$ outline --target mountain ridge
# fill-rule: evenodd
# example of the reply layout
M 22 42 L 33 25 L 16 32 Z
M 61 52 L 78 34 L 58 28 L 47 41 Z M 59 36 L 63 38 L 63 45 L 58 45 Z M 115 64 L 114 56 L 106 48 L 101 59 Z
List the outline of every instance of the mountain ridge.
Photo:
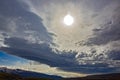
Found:
M 58 80 L 62 78 L 62 77 L 54 75 L 50 75 L 36 72 L 23 70 L 19 69 L 9 69 L 5 67 L 0 67 L 0 72 L 2 73 L 6 73 L 16 75 L 18 75 L 24 78 L 34 77 L 37 78 L 49 78 L 54 80 Z

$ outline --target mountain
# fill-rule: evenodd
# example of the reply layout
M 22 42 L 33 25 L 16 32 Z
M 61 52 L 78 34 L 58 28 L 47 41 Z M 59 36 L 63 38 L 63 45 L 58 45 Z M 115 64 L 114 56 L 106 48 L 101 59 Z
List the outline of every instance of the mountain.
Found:
M 110 73 L 112 74 L 108 74 L 94 75 L 84 77 L 72 78 L 66 78 L 62 80 L 120 80 L 120 73 Z
M 54 75 L 49 75 L 41 73 L 29 71 L 18 69 L 9 69 L 5 67 L 0 67 L 0 73 L 3 74 L 13 75 L 11 76 L 16 75 L 23 78 L 46 78 L 54 80 L 60 80 L 62 77 Z M 0 78 L 0 80 L 1 80 L 1 79 Z
M 19 69 L 9 69 L 5 67 L 1 67 L 0 70 L 0 80 L 120 80 L 120 73 L 116 73 L 106 74 L 96 75 L 92 75 L 84 77 L 69 78 L 63 78 L 59 76 L 51 75 L 44 74 L 30 71 L 27 71 Z

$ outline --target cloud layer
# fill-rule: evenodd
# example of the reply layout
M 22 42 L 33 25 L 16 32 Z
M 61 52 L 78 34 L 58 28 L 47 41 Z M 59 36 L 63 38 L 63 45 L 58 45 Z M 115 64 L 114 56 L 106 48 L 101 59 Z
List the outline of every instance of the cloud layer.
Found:
M 32 60 L 55 67 L 62 70 L 75 72 L 82 73 L 98 73 L 115 72 L 119 72 L 120 62 L 120 43 L 119 45 L 120 39 L 120 5 L 119 7 L 120 1 L 118 0 L 113 1 L 111 0 L 103 0 L 99 2 L 96 0 L 90 0 L 92 1 L 86 0 L 87 1 L 81 0 L 72 1 L 66 0 L 58 1 L 50 0 L 52 1 L 46 0 L 34 0 L 36 1 L 28 0 L 24 1 L 16 0 L 6 1 L 8 0 L 1 0 L 0 7 L 0 50 L 8 53 L 9 54 L 15 55 L 26 59 Z M 76 22 L 73 27 L 69 28 L 66 27 L 61 21 L 64 16 L 68 13 L 68 10 L 75 18 Z M 84 6 L 87 5 L 86 7 Z

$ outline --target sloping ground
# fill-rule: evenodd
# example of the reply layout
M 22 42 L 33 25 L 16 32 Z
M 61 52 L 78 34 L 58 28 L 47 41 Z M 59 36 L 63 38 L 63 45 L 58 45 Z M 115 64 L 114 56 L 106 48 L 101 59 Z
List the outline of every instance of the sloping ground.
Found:
M 0 80 L 21 80 L 22 78 L 21 77 L 17 75 L 13 75 L 8 73 L 0 72 Z
M 0 80 L 52 80 L 54 79 L 44 78 L 24 78 L 18 75 L 14 74 L 7 73 L 1 72 L 0 73 Z
M 120 73 L 112 73 L 114 74 L 110 74 L 96 75 L 90 76 L 79 78 L 80 77 L 76 78 L 67 78 L 62 80 L 120 80 Z
M 0 68 L 0 80 L 120 80 L 120 73 L 107 74 L 97 75 L 93 75 L 85 77 L 81 77 L 71 78 L 63 78 L 59 76 L 52 75 L 48 75 L 40 73 L 33 72 L 29 71 L 26 71 L 18 69 L 14 69 Z
M 17 80 L 19 76 L 21 80 L 21 77 L 23 79 L 24 78 L 26 80 L 27 79 L 28 80 L 32 80 L 36 79 L 34 80 L 38 79 L 36 80 L 45 80 L 43 79 L 47 80 L 46 79 L 58 80 L 62 79 L 62 77 L 55 75 L 50 75 L 36 72 L 23 70 L 19 69 L 9 69 L 5 67 L 1 67 L 0 70 L 1 75 L 2 79 L 3 77 L 7 78 L 5 76 L 9 75 L 10 77 L 11 78 L 16 78 L 17 76 Z M 10 78 L 9 80 L 11 80 Z M 8 76 L 8 78 L 9 78 L 9 77 Z M 0 80 L 1 80 L 1 79 L 0 78 Z M 16 79 L 14 79 L 14 80 L 15 80 Z M 33 78 L 34 78 L 34 79 L 33 79 Z

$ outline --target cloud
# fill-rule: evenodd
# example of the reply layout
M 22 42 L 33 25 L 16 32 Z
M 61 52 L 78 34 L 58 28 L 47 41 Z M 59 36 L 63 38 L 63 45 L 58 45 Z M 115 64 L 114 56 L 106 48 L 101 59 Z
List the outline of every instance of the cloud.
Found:
M 105 17 L 105 12 L 108 13 L 106 12 L 107 10 L 110 14 L 106 14 L 108 15 L 107 18 L 108 16 L 110 17 L 106 19 L 106 16 L 104 21 L 104 18 L 100 20 L 103 20 L 103 22 L 101 21 L 102 23 L 97 26 L 101 26 L 100 27 L 93 29 L 93 35 L 95 36 L 88 38 L 88 39 L 86 43 L 84 45 L 92 46 L 96 45 L 94 46 L 104 46 L 104 47 L 107 51 L 106 53 L 109 58 L 107 59 L 119 60 L 120 58 L 116 56 L 119 56 L 120 47 L 119 42 L 120 44 L 120 26 L 119 28 L 120 24 L 120 14 L 119 16 L 120 11 L 119 0 L 118 3 L 119 4 L 113 3 L 109 6 L 108 6 L 105 8 L 102 16 L 104 15 Z M 100 16 L 102 15 L 97 15 Z
M 95 2 L 94 4 L 98 4 L 100 5 L 98 6 L 89 5 L 87 6 L 91 6 L 90 8 L 84 7 L 84 4 L 88 4 L 89 2 L 80 1 L 82 5 L 78 5 L 79 1 L 74 2 L 70 1 L 65 1 L 66 5 L 61 3 L 65 2 L 63 1 L 52 1 L 52 2 L 40 0 L 32 1 L 22 1 L 18 0 L 14 1 L 12 0 L 10 1 L 2 0 L 0 4 L 0 39 L 1 37 L 0 44 L 0 50 L 9 54 L 15 55 L 29 60 L 33 60 L 38 62 L 41 63 L 46 64 L 52 67 L 57 67 L 57 69 L 81 73 L 98 73 L 115 72 L 119 71 L 119 59 L 118 54 L 119 56 L 119 50 L 117 52 L 116 49 L 119 49 L 119 45 L 118 44 L 116 48 L 113 46 L 116 46 L 115 41 L 118 43 L 120 38 L 119 33 L 119 16 L 120 18 L 119 12 L 120 10 L 118 5 L 115 0 L 114 6 L 110 4 L 114 4 L 112 2 L 106 3 L 107 1 L 106 0 L 104 4 L 100 3 Z M 61 16 L 64 17 L 64 15 L 68 12 L 65 10 L 71 10 L 71 11 L 75 17 L 77 19 L 74 27 L 70 28 L 65 27 L 59 20 L 61 21 Z M 86 43 L 83 45 L 79 45 L 79 41 L 80 42 Z M 114 52 L 112 52 L 113 48 L 115 48 Z M 98 8 L 93 9 L 93 7 L 97 7 Z M 3 44 L 5 45 L 7 46 L 3 46 Z M 98 10 L 98 12 L 95 11 Z
M 16 55 L 20 57 L 22 57 L 28 59 L 34 60 L 39 62 L 47 64 L 54 67 L 59 66 L 57 67 L 62 66 L 68 66 L 72 64 L 75 64 L 73 60 L 68 60 L 73 58 L 69 58 L 69 56 L 67 56 L 65 57 L 60 55 L 53 52 L 49 45 L 42 43 L 44 44 L 32 44 L 27 42 L 26 40 L 18 38 L 7 38 L 9 39 L 5 39 L 5 44 L 10 46 L 8 47 L 1 47 L 1 50 L 6 51 L 8 53 Z
M 91 63 L 93 63 L 94 61 L 92 61 L 90 62 L 90 61 L 87 61 L 87 64 L 86 61 L 85 62 L 83 61 L 83 63 L 86 63 L 85 65 L 81 63 L 81 64 L 78 64 L 75 57 L 75 53 L 72 52 L 72 53 L 69 52 L 69 53 L 67 52 L 65 53 L 65 52 L 61 52 L 65 54 L 57 54 L 56 53 L 52 51 L 52 49 L 48 45 L 45 44 L 34 44 L 33 43 L 31 44 L 26 41 L 27 40 L 19 39 L 19 38 L 9 38 L 9 39 L 5 39 L 5 44 L 10 46 L 9 47 L 1 47 L 1 50 L 13 55 L 15 55 L 29 60 L 33 60 L 42 63 L 46 64 L 52 67 L 57 67 L 58 69 L 65 70 L 65 71 L 73 71 L 73 72 L 78 72 L 78 73 L 96 73 L 96 72 L 102 72 L 103 73 L 105 71 L 105 72 L 111 72 L 113 70 L 114 71 L 116 68 L 113 67 L 113 68 L 108 69 L 108 65 L 106 64 L 107 62 L 98 63 L 97 61 L 95 64 L 91 65 Z M 95 68 L 96 70 L 95 72 L 93 72 Z M 21 47 L 21 46 L 23 46 Z M 70 66 L 68 67 L 68 66 Z M 83 70 L 84 69 L 84 70 Z
M 108 51 L 108 55 L 110 59 L 115 60 L 120 60 L 120 51 L 113 50 L 109 52 Z
M 94 29 L 93 28 L 94 36 L 96 36 L 88 39 L 88 43 L 98 45 L 104 45 L 110 42 L 120 40 L 120 30 L 119 32 L 120 28 L 119 25 L 120 27 L 120 19 L 119 21 L 120 15 L 119 16 L 120 10 L 120 8 L 119 3 L 120 3 L 118 0 L 118 4 L 114 4 L 113 2 L 110 6 L 108 6 L 104 9 L 104 13 L 99 15 L 99 16 L 103 16 L 104 14 L 105 17 L 102 19 L 101 20 L 105 21 L 101 23 L 104 23 L 102 24 L 97 25 L 101 27 L 97 27 L 99 28 L 97 29 L 98 28 Z M 105 16 L 108 14 L 105 13 L 107 10 L 110 14 L 109 13 L 107 17 Z M 108 16 L 110 17 L 107 19 L 105 19 L 105 18 L 109 17 Z M 117 6 L 114 6 L 115 5 Z
M 42 19 L 35 14 L 31 12 L 26 10 L 27 9 L 24 9 L 29 7 L 25 7 L 28 5 L 25 6 L 24 4 L 20 4 L 19 1 L 15 0 L 17 1 L 6 1 L 2 0 L 1 3 L 0 11 L 1 9 L 0 16 L 1 16 L 0 18 L 1 28 L 0 26 L 1 30 L 1 33 L 2 31 L 5 35 L 6 34 L 11 37 L 17 37 L 26 38 L 24 37 L 28 36 L 27 40 L 30 36 L 34 37 L 35 41 L 40 42 L 40 41 L 43 42 L 44 42 L 44 41 L 49 43 L 50 41 L 51 43 L 52 37 L 51 39 L 50 34 L 46 29 L 42 23 Z
M 112 41 L 116 41 L 120 40 L 120 26 L 119 28 L 120 24 L 120 19 L 119 21 L 120 15 L 119 16 L 120 9 L 119 8 L 120 6 L 118 6 L 117 9 L 116 8 L 112 16 L 112 18 L 108 21 L 106 21 L 103 25 L 102 24 L 100 29 L 95 29 L 93 30 L 94 32 L 95 37 L 89 39 L 88 42 L 92 44 L 99 45 L 103 45 L 108 43 Z

